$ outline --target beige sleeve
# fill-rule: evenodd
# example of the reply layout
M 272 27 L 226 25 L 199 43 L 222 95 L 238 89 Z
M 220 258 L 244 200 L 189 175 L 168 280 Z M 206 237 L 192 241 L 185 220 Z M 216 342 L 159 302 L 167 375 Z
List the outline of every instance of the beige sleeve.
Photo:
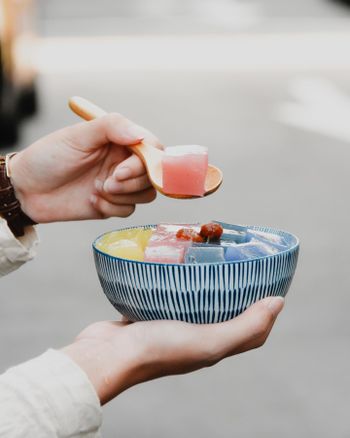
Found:
M 67 356 L 63 353 L 55 350 L 49 350 L 43 355 L 10 369 L 0 377 L 0 436 L 11 438 L 49 438 L 54 437 L 95 438 L 100 437 L 100 428 L 102 421 L 102 413 L 100 402 L 94 389 L 86 374 Z
M 22 237 L 16 238 L 9 228 L 6 221 L 2 218 L 0 218 L 0 277 L 5 275 L 19 268 L 21 265 L 30 260 L 36 255 L 36 248 L 38 244 L 38 237 L 34 227 L 32 226 L 26 228 L 26 234 Z

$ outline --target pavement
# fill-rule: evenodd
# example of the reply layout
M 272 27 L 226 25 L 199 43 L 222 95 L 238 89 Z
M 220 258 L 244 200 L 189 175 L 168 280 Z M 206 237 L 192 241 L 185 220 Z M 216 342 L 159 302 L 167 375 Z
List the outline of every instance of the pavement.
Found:
M 0 370 L 39 354 L 49 347 L 57 348 L 70 342 L 79 331 L 91 322 L 119 317 L 104 296 L 98 282 L 91 254 L 91 241 L 104 231 L 128 225 L 170 221 L 205 221 L 213 218 L 235 223 L 268 225 L 294 232 L 301 239 L 301 251 L 297 273 L 287 298 L 285 308 L 267 342 L 262 348 L 224 361 L 216 366 L 193 374 L 162 379 L 132 388 L 104 407 L 103 436 L 121 438 L 142 437 L 261 438 L 348 438 L 350 434 L 348 411 L 350 382 L 349 323 L 350 302 L 348 270 L 350 237 L 348 233 L 350 144 L 345 138 L 326 130 L 309 129 L 277 115 L 283 104 L 295 99 L 290 85 L 308 76 L 305 71 L 272 69 L 265 71 L 135 71 L 46 73 L 39 76 L 41 111 L 35 119 L 26 124 L 19 147 L 23 147 L 49 132 L 75 122 L 77 118 L 68 111 L 66 103 L 70 95 L 81 95 L 90 98 L 108 110 L 116 110 L 154 131 L 165 144 L 197 143 L 209 146 L 212 162 L 223 169 L 224 185 L 214 196 L 191 202 L 175 201 L 159 196 L 154 205 L 140 206 L 129 219 L 39 225 L 41 241 L 38 257 L 15 273 L 1 279 L 0 310 L 0 342 L 4 352 L 0 358 Z M 350 95 L 349 71 L 324 69 L 312 72 L 312 76 L 335 85 L 346 100 Z M 305 17 L 325 16 L 328 9 L 334 11 L 334 19 L 341 15 L 339 7 L 317 1 L 295 2 L 301 12 L 305 3 Z M 266 13 L 271 15 L 281 2 L 265 1 Z M 60 2 L 47 1 L 47 6 L 59 8 Z

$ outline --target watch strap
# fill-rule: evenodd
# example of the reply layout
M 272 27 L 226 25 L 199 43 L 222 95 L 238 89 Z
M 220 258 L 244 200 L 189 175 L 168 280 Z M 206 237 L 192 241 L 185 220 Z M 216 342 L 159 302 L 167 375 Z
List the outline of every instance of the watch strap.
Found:
M 6 220 L 10 229 L 16 237 L 24 236 L 25 230 L 25 226 L 37 224 L 22 211 L 20 203 L 16 197 L 15 191 L 10 178 L 7 173 L 7 161 L 6 157 L 0 156 L 0 216 Z

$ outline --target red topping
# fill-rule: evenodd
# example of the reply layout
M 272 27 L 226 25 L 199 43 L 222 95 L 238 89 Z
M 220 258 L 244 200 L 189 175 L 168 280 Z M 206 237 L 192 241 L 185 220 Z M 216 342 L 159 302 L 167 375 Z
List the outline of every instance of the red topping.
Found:
M 202 236 L 192 229 L 188 228 L 183 228 L 179 230 L 178 229 L 176 236 L 178 239 L 185 240 L 191 240 L 194 242 L 198 242 L 202 243 L 204 240 Z
M 213 240 L 219 240 L 223 232 L 223 229 L 221 225 L 214 223 L 208 223 L 210 224 L 205 224 L 201 226 L 200 234 L 204 239 Z

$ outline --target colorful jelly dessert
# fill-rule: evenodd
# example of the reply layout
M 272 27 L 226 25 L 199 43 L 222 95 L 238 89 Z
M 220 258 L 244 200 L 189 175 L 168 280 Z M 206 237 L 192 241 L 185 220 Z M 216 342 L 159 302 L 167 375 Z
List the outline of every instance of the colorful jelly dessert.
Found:
M 150 246 L 146 247 L 145 252 L 144 260 L 147 262 L 160 263 L 172 263 L 176 264 L 183 263 L 184 261 L 185 247 L 169 246 Z
M 160 224 L 155 228 L 133 228 L 109 233 L 101 237 L 96 244 L 98 249 L 112 256 L 128 259 L 147 262 L 179 264 L 184 262 L 189 264 L 246 261 L 253 258 L 258 258 L 273 255 L 288 248 L 288 242 L 281 236 L 267 232 L 257 231 L 248 227 L 227 224 L 222 222 L 213 222 L 204 225 L 194 224 Z
M 225 261 L 241 261 L 248 260 L 254 258 L 262 257 L 272 255 L 277 253 L 278 249 L 271 245 L 266 244 L 261 242 L 247 242 L 249 243 L 240 244 L 229 246 L 225 249 Z
M 203 196 L 205 192 L 205 183 L 208 167 L 208 151 L 206 147 L 195 145 L 180 146 L 170 147 L 165 149 L 162 163 L 163 189 L 165 193 L 172 194 L 198 196 Z
M 194 246 L 189 248 L 186 253 L 185 258 L 185 262 L 190 264 L 197 263 L 210 263 L 223 262 L 225 261 L 224 252 L 224 248 L 217 246 L 206 246 L 202 245 L 200 246 Z

